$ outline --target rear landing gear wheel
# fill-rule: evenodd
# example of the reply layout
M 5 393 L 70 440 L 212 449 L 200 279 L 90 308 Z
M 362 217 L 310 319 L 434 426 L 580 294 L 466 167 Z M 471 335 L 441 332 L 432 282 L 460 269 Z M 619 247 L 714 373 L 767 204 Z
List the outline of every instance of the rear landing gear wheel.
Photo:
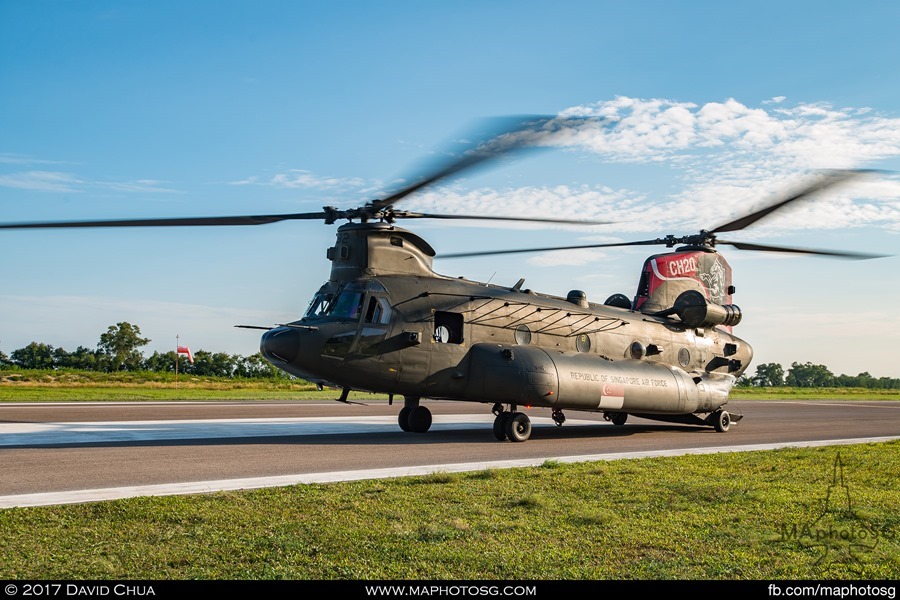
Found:
M 409 423 L 409 415 L 413 407 L 407 406 L 400 410 L 398 417 L 398 423 L 400 427 L 403 431 L 407 432 L 411 431 Z
M 500 441 L 504 441 L 507 439 L 506 428 L 506 423 L 510 414 L 509 412 L 499 412 L 496 416 L 493 426 L 493 432 L 496 438 Z
M 532 425 L 529 418 L 526 414 L 519 412 L 515 412 L 510 414 L 506 421 L 505 428 L 506 434 L 509 439 L 514 442 L 523 442 L 530 438 L 532 429 Z
M 423 406 L 417 406 L 412 408 L 408 417 L 408 422 L 409 430 L 416 433 L 424 433 L 428 431 L 432 423 L 432 416 L 430 410 Z
M 714 427 L 717 432 L 726 432 L 729 430 L 731 423 L 731 418 L 728 412 L 723 410 L 721 411 L 716 411 L 714 414 Z

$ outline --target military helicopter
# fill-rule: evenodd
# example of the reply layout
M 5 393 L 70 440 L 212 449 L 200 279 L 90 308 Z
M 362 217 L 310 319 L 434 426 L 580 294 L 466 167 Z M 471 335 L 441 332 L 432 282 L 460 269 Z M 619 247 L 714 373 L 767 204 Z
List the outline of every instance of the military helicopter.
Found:
M 446 219 L 505 220 L 594 225 L 602 223 L 554 219 L 423 213 L 398 210 L 395 205 L 420 190 L 456 174 L 523 149 L 534 148 L 565 123 L 555 117 L 515 117 L 499 121 L 463 155 L 428 170 L 423 178 L 385 197 L 348 210 L 327 206 L 318 212 L 271 215 L 20 223 L 0 224 L 0 229 L 109 227 L 242 226 L 293 220 L 321 220 L 330 225 L 345 219 L 326 255 L 332 272 L 299 319 L 274 326 L 236 325 L 261 330 L 260 353 L 276 367 L 294 376 L 341 391 L 339 401 L 349 403 L 349 392 L 357 390 L 404 397 L 397 424 L 405 432 L 424 433 L 432 426 L 432 412 L 419 401 L 424 398 L 489 404 L 494 415 L 493 434 L 500 441 L 525 442 L 532 434 L 532 422 L 521 407 L 549 408 L 553 422 L 563 425 L 566 411 L 599 412 L 616 426 L 625 425 L 628 416 L 709 427 L 724 433 L 743 416 L 726 411 L 730 390 L 752 362 L 752 346 L 732 333 L 743 313 L 733 302 L 732 269 L 716 248 L 725 244 L 741 250 L 784 252 L 850 258 L 871 258 L 875 255 L 754 244 L 720 239 L 720 233 L 739 231 L 794 201 L 862 175 L 867 171 L 824 171 L 804 186 L 744 216 L 696 234 L 628 242 L 445 254 L 444 258 L 586 248 L 659 245 L 673 250 L 647 257 L 633 298 L 614 293 L 602 303 L 591 302 L 580 290 L 572 290 L 565 298 L 523 289 L 524 279 L 510 287 L 436 274 L 432 266 L 437 251 L 419 235 L 394 224 L 398 219 Z

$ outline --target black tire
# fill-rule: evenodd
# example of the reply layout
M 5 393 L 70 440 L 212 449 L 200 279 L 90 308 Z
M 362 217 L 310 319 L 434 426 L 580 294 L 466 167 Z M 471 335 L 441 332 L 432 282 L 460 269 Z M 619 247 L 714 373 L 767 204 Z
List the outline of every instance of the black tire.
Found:
M 617 426 L 621 426 L 625 424 L 628 418 L 628 414 L 623 412 L 616 412 L 612 413 L 610 419 L 613 424 Z
M 398 415 L 398 422 L 401 429 L 406 432 L 410 432 L 411 430 L 409 422 L 409 415 L 413 408 L 408 406 L 401 409 Z
M 428 431 L 432 423 L 432 416 L 430 410 L 422 405 L 411 409 L 408 420 L 410 431 L 417 433 L 424 433 Z
M 714 427 L 717 432 L 726 432 L 729 430 L 731 423 L 731 418 L 728 412 L 723 410 L 721 411 L 717 411 L 714 416 L 715 416 Z
M 509 414 L 511 415 L 506 419 L 505 430 L 507 437 L 514 442 L 523 442 L 530 438 L 532 429 L 532 425 L 529 418 L 526 414 L 519 412 Z
M 506 423 L 511 413 L 503 411 L 497 414 L 497 415 L 493 424 L 493 432 L 496 438 L 500 441 L 504 441 L 508 439 L 506 432 Z

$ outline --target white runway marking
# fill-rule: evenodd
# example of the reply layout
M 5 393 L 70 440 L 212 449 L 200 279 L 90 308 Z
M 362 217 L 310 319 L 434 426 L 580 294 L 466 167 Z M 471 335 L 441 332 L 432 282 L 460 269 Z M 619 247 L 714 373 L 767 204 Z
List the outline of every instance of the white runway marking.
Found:
M 438 473 L 461 472 L 520 467 L 538 466 L 550 460 L 566 463 L 646 458 L 650 457 L 766 450 L 788 447 L 808 447 L 880 442 L 900 439 L 900 436 L 882 437 L 654 451 L 630 452 L 422 466 L 205 481 L 58 492 L 0 496 L 0 508 L 69 504 L 144 496 L 166 496 L 305 484 L 401 477 Z M 243 419 L 201 421 L 164 421 L 16 424 L 0 424 L 0 446 L 95 443 L 99 442 L 271 436 L 320 435 L 324 434 L 397 432 L 396 417 L 337 417 L 333 418 Z M 464 429 L 491 423 L 494 418 L 490 415 L 435 416 L 434 429 Z M 603 422 L 583 420 L 568 420 L 566 426 L 597 425 Z M 555 426 L 550 419 L 534 418 L 535 426 Z
M 0 423 L 0 446 L 32 446 L 199 439 L 383 433 L 400 433 L 397 416 L 374 416 L 370 417 L 340 417 L 174 420 L 113 422 L 5 423 Z M 432 431 L 482 428 L 493 423 L 493 414 L 465 414 L 433 417 Z M 602 425 L 602 421 L 568 419 L 565 426 Z M 530 417 L 535 427 L 556 426 L 550 418 Z

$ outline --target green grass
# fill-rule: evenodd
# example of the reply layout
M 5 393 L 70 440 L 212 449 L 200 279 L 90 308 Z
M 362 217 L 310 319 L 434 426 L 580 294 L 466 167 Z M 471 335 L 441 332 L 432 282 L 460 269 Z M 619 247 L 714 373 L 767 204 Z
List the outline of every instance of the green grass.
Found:
M 833 399 L 846 400 L 900 400 L 900 390 L 894 389 L 854 388 L 811 388 L 789 387 L 765 388 L 747 388 L 739 387 L 732 390 L 730 397 L 734 399 L 777 400 L 791 400 L 802 399 L 825 400 Z
M 333 389 L 317 390 L 314 384 L 301 380 L 282 378 L 260 379 L 235 379 L 219 377 L 202 377 L 179 374 L 177 382 L 174 373 L 136 372 L 106 373 L 84 371 L 0 369 L 0 402 L 117 401 L 205 401 L 252 400 L 331 400 L 339 396 L 340 392 Z M 349 399 L 363 402 L 382 397 L 360 392 L 352 392 Z
M 314 579 L 337 580 L 394 579 L 526 579 L 551 580 L 648 579 L 897 579 L 900 574 L 900 513 L 897 509 L 900 442 L 877 444 L 573 464 L 549 461 L 540 467 L 289 487 L 188 496 L 150 497 L 66 506 L 6 509 L 0 512 L 0 579 Z M 843 498 L 840 488 L 829 488 L 839 455 L 852 506 L 833 503 L 826 511 L 826 497 Z M 852 552 L 839 538 L 840 531 L 867 532 L 867 545 Z M 815 532 L 838 531 L 836 538 L 816 547 Z M 811 533 L 791 538 L 790 531 Z

